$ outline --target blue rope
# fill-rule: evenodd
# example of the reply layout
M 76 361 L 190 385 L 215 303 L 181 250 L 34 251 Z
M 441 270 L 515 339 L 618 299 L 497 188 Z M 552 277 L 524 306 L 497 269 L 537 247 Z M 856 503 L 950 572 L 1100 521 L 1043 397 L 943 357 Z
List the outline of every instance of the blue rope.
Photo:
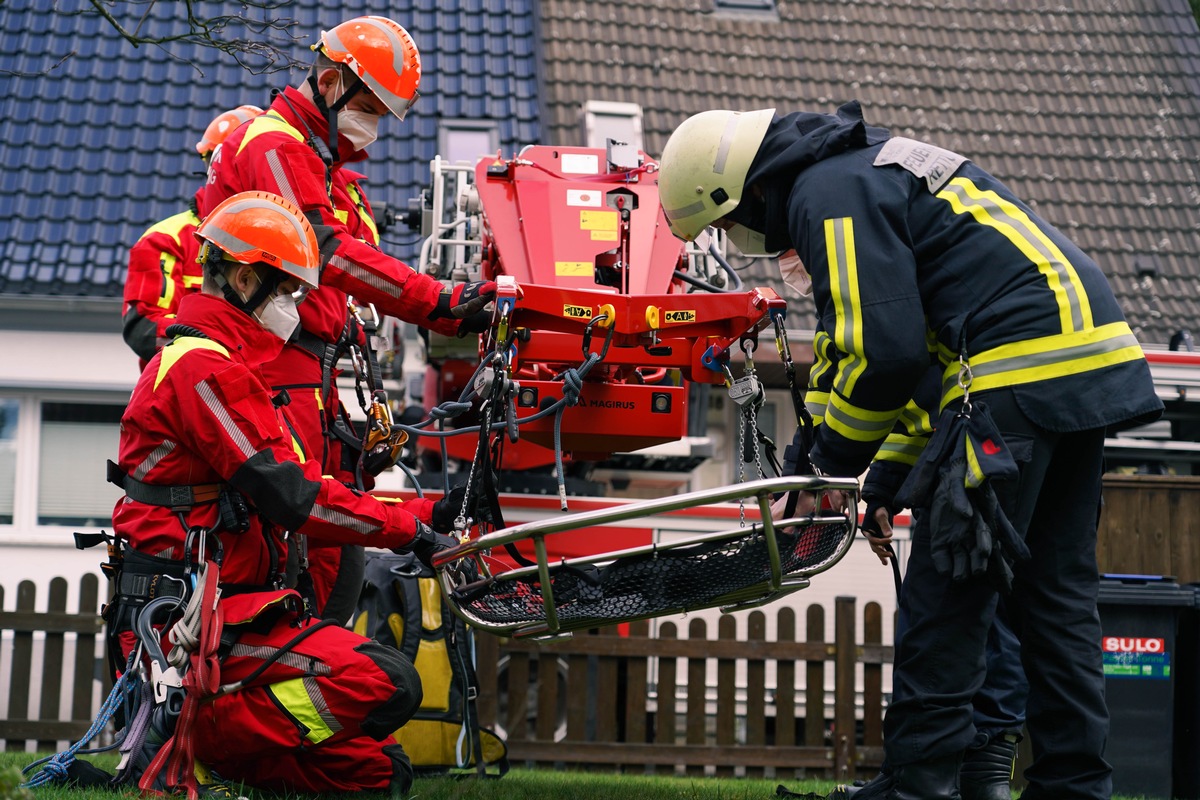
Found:
M 55 782 L 65 783 L 68 778 L 68 769 L 83 746 L 95 738 L 108 723 L 122 702 L 127 683 L 127 678 L 130 673 L 126 670 L 115 683 L 109 695 L 101 707 L 98 715 L 82 738 L 66 750 L 28 766 L 23 772 L 27 772 L 42 763 L 42 769 L 25 783 L 21 784 L 21 788 L 35 788 Z

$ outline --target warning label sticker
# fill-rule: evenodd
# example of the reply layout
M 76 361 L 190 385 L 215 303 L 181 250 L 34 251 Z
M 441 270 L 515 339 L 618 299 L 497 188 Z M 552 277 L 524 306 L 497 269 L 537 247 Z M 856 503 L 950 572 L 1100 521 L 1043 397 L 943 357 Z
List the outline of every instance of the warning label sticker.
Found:
M 618 216 L 616 211 L 596 210 L 580 210 L 580 230 L 607 231 L 617 231 Z
M 592 275 L 593 271 L 593 265 L 588 262 L 559 261 L 555 263 L 555 273 L 557 276 L 570 277 L 587 277 Z
M 597 190 L 567 190 L 567 206 L 592 207 L 603 207 L 603 196 L 601 192 Z

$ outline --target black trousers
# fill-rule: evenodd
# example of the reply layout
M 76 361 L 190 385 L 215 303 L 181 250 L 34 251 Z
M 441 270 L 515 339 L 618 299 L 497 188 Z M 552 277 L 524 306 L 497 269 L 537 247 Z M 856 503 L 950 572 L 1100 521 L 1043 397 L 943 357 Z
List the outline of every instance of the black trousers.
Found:
M 1103 757 L 1109 721 L 1104 695 L 1100 625 L 1096 602 L 1099 582 L 1095 551 L 1103 462 L 1103 430 L 1056 433 L 1039 428 L 1023 414 L 1011 392 L 997 389 L 971 398 L 987 404 L 1021 470 L 1018 480 L 995 488 L 1013 526 L 1023 535 L 1033 557 L 1014 567 L 1014 588 L 1006 602 L 1010 623 L 1021 644 L 1021 659 L 1028 679 L 1027 724 L 1035 760 L 1024 774 L 1029 783 L 1022 800 L 1108 799 L 1111 794 L 1111 769 Z M 983 577 L 955 584 L 934 569 L 930 552 L 929 514 L 923 512 L 915 526 L 901 605 L 910 625 L 897 645 L 894 679 L 898 697 L 889 707 L 884 724 L 887 760 L 893 765 L 905 765 L 964 751 L 975 737 L 971 701 L 985 681 L 985 643 L 997 603 L 997 593 Z

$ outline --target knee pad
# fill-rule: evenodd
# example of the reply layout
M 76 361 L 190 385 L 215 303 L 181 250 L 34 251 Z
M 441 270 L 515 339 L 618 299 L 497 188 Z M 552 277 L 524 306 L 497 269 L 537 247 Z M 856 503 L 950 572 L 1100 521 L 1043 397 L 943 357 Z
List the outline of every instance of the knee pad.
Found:
M 411 661 L 397 650 L 374 641 L 368 641 L 356 647 L 355 651 L 367 657 L 380 668 L 393 684 L 395 691 L 390 698 L 372 710 L 362 721 L 361 728 L 365 734 L 377 740 L 383 739 L 398 729 L 413 716 L 420 707 L 423 697 L 420 675 Z

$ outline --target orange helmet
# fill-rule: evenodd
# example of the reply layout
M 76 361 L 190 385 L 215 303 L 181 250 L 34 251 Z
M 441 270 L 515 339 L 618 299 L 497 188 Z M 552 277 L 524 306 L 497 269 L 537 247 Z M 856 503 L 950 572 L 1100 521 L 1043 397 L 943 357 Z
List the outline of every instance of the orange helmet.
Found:
M 320 43 L 314 47 L 332 60 L 351 67 L 367 87 L 401 120 L 417 100 L 421 71 L 420 55 L 409 33 L 396 22 L 382 16 L 361 16 L 348 21 L 320 34 Z
M 225 139 L 232 132 L 243 123 L 263 113 L 263 109 L 253 105 L 242 105 L 235 109 L 223 112 L 214 118 L 209 124 L 199 142 L 195 146 L 197 151 L 203 158 L 207 158 Z
M 247 191 L 232 196 L 224 200 L 205 217 L 194 234 L 200 241 L 215 247 L 235 261 L 248 264 L 263 262 L 298 279 L 306 286 L 314 289 L 318 284 L 320 257 L 318 242 L 312 226 L 297 207 L 283 198 L 267 192 Z

